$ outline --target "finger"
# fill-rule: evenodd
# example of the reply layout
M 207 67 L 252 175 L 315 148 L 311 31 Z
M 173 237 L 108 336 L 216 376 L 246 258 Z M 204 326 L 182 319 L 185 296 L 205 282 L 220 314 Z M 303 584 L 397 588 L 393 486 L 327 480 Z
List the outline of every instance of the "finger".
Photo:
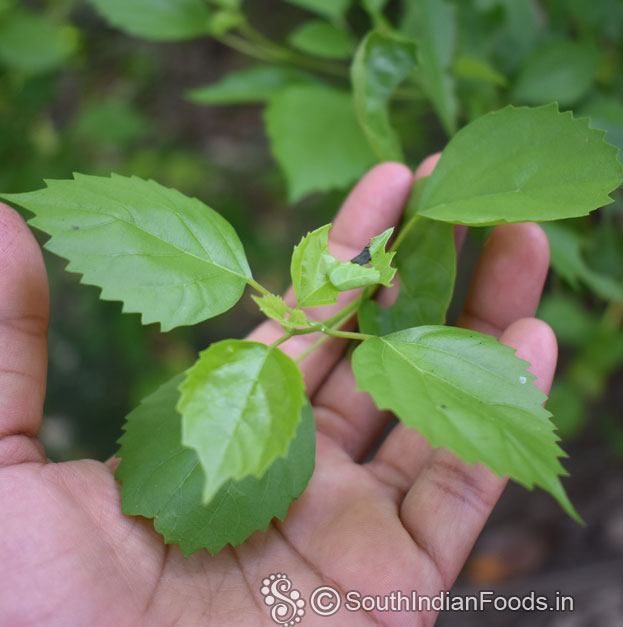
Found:
M 429 461 L 421 471 L 401 504 L 400 514 L 403 524 L 416 543 L 433 562 L 441 576 L 444 589 L 449 589 L 459 572 L 508 479 L 496 476 L 490 470 L 479 464 L 467 465 L 447 450 L 439 449 L 434 452 Z M 557 356 L 557 346 L 554 334 L 546 323 L 532 318 L 524 318 L 513 323 L 501 336 L 501 342 L 517 349 L 517 355 L 531 364 L 528 370 L 536 375 L 535 385 L 545 392 L 549 392 L 554 374 Z
M 358 254 L 372 237 L 397 224 L 410 190 L 413 178 L 411 172 L 406 166 L 396 163 L 383 163 L 370 170 L 351 192 L 337 215 L 329 235 L 329 249 L 338 259 L 346 261 Z M 313 393 L 341 355 L 345 345 L 344 341 L 331 338 L 304 360 L 301 366 L 309 395 Z M 360 290 L 352 290 L 341 294 L 336 305 L 306 309 L 306 313 L 313 318 L 328 318 L 358 296 Z M 279 346 L 283 351 L 295 359 L 321 337 L 315 334 L 295 336 Z M 261 325 L 249 335 L 247 339 L 270 344 L 285 333 L 277 322 L 270 320 Z M 291 287 L 285 299 L 291 305 L 295 304 L 294 294 Z
M 475 272 L 458 326 L 469 328 L 498 337 L 506 327 L 519 318 L 533 316 L 536 311 L 549 266 L 549 244 L 544 231 L 535 223 L 520 223 L 499 226 L 494 229 L 485 245 Z
M 459 320 L 459 325 L 499 337 L 502 330 L 517 319 L 532 316 L 536 310 L 549 266 L 549 249 L 547 237 L 539 226 L 533 223 L 502 225 L 493 230 L 484 248 L 472 281 L 463 313 Z M 433 454 L 426 440 L 417 431 L 398 424 L 389 435 L 379 450 L 372 464 L 372 470 L 380 474 L 404 494 Z
M 41 446 L 35 439 L 40 430 L 45 392 L 47 364 L 47 344 L 46 339 L 49 310 L 49 298 L 46 274 L 39 246 L 20 216 L 6 205 L 0 204 L 0 466 L 25 461 L 45 459 Z

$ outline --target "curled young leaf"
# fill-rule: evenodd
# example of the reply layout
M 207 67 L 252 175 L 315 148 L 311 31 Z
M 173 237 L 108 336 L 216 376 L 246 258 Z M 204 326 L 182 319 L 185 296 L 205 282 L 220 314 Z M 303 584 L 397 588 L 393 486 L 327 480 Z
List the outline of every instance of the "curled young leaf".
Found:
M 256 303 L 260 309 L 266 316 L 279 322 L 282 327 L 287 330 L 299 327 L 308 326 L 312 323 L 300 309 L 295 309 L 288 306 L 285 302 L 282 297 L 272 294 L 269 294 L 259 297 L 252 295 L 252 298 Z
M 328 224 L 306 235 L 294 249 L 291 262 L 291 274 L 299 307 L 306 307 L 331 304 L 335 303 L 339 292 L 379 284 L 390 285 L 396 269 L 390 266 L 394 253 L 385 252 L 385 246 L 394 229 L 389 229 L 372 239 L 368 248 L 370 268 L 353 260 L 346 262 L 338 261 L 328 250 L 328 235 L 332 224 Z

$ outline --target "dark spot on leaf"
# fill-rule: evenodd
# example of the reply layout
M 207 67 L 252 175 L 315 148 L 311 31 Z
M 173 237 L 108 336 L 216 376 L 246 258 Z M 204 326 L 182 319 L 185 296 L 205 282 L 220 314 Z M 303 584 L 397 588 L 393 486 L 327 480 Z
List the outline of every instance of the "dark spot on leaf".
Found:
M 72 230 L 79 230 L 79 226 L 72 226 Z
M 440 409 L 446 409 L 446 405 L 444 404 L 443 403 L 440 407 L 442 408 Z
M 360 265 L 364 265 L 371 261 L 371 256 L 369 250 L 369 246 L 367 244 L 361 252 L 350 260 L 350 262 Z

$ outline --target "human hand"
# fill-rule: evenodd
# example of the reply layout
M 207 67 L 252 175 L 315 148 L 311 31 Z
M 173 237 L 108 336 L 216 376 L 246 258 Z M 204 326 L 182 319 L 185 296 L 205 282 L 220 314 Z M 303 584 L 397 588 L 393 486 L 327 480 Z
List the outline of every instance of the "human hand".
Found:
M 451 586 L 506 482 L 479 465 L 467 466 L 446 450 L 433 450 L 417 432 L 397 424 L 367 463 L 361 463 L 386 430 L 390 416 L 377 410 L 369 396 L 356 390 L 349 361 L 342 357 L 344 341 L 333 337 L 301 363 L 318 426 L 316 471 L 305 493 L 292 504 L 285 522 L 274 521 L 266 532 L 257 532 L 238 548 L 227 547 L 215 557 L 202 550 L 185 560 L 176 545 L 165 545 L 149 520 L 121 515 L 119 489 L 114 479 L 115 458 L 103 463 L 87 460 L 50 464 L 37 437 L 41 424 L 46 372 L 46 333 L 48 321 L 48 287 L 39 247 L 17 213 L 0 205 L 0 582 L 0 626 L 168 625 L 239 626 L 275 625 L 260 593 L 261 581 L 271 573 L 286 573 L 305 599 L 321 584 L 378 596 L 396 590 L 432 596 Z M 538 387 L 548 392 L 556 363 L 556 342 L 550 327 L 533 318 L 549 263 L 547 239 L 536 224 L 514 224 L 495 228 L 482 254 L 460 324 L 496 336 L 519 351 L 517 355 L 530 362 Z M 375 235 L 398 222 L 414 177 L 402 164 L 381 164 L 366 175 L 346 200 L 331 230 L 331 250 L 340 259 L 351 259 Z M 316 617 L 306 605 L 302 625 L 432 625 L 435 614 L 339 612 L 333 619 Z M 251 339 L 270 343 L 283 332 L 270 320 L 251 333 Z M 294 337 L 280 347 L 293 357 L 301 354 L 315 338 L 305 335 Z M 427 159 L 417 173 L 429 174 L 436 159 Z M 343 294 L 337 308 L 353 295 Z

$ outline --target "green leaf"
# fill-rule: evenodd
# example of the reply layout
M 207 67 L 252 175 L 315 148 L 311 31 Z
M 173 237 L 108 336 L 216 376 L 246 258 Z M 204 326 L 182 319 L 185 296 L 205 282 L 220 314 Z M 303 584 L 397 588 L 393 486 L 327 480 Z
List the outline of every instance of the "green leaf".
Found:
M 261 477 L 276 458 L 285 456 L 300 421 L 300 414 L 305 398 L 302 374 L 294 362 L 278 349 L 254 342 L 239 340 L 225 340 L 214 344 L 200 354 L 198 361 L 187 371 L 185 380 L 179 387 L 181 394 L 177 408 L 182 417 L 182 444 L 196 451 L 205 475 L 202 497 L 204 503 L 209 502 L 227 480 L 238 481 L 249 475 Z
M 259 65 L 230 73 L 214 84 L 190 90 L 186 95 L 189 100 L 198 104 L 211 105 L 264 102 L 274 95 L 277 91 L 285 87 L 300 84 L 306 84 L 315 82 L 314 77 L 306 72 L 295 68 L 277 65 Z
M 11 11 L 0 23 L 0 63 L 8 68 L 28 74 L 35 74 L 48 72 L 60 68 L 76 50 L 78 39 L 77 31 L 71 26 L 67 24 L 57 24 L 40 15 L 23 11 Z
M 132 35 L 155 41 L 168 41 L 189 39 L 203 34 L 207 34 L 210 12 L 204 0 L 87 0 L 97 11 L 101 16 L 113 26 Z
M 291 276 L 299 307 L 309 307 L 336 303 L 339 292 L 338 288 L 329 281 L 328 274 L 329 269 L 334 265 L 335 259 L 328 251 L 328 235 L 332 225 L 328 224 L 304 236 L 299 244 L 294 248 L 291 260 Z
M 287 2 L 336 21 L 342 20 L 351 3 L 351 0 L 286 0 Z
M 290 201 L 294 202 L 313 191 L 325 191 L 335 188 L 344 188 L 358 178 L 376 162 L 376 157 L 369 147 L 356 119 L 354 107 L 350 94 L 344 91 L 326 87 L 310 85 L 291 87 L 281 91 L 271 98 L 265 111 L 266 130 L 270 139 L 272 153 L 285 173 L 288 183 Z
M 390 265 L 394 253 L 386 253 L 384 249 L 393 229 L 389 229 L 372 239 L 369 248 L 371 268 L 353 261 L 343 262 L 336 259 L 328 250 L 328 235 L 332 224 L 328 224 L 306 235 L 294 249 L 291 262 L 291 275 L 299 307 L 306 307 L 334 304 L 340 291 L 375 285 L 380 283 L 390 286 L 395 270 Z
M 485 61 L 468 55 L 460 55 L 455 61 L 453 68 L 453 72 L 457 78 L 482 81 L 503 87 L 508 86 L 508 79 Z
M 590 123 L 591 127 L 601 129 L 606 131 L 606 140 L 619 148 L 619 157 L 623 149 L 623 109 L 621 106 L 620 99 L 613 97 L 598 96 L 590 100 L 581 106 L 577 113 L 583 117 L 590 117 Z
M 401 27 L 402 32 L 416 40 L 418 47 L 418 66 L 417 75 L 424 90 L 430 99 L 449 136 L 456 132 L 458 104 L 455 93 L 454 82 L 449 72 L 454 52 L 456 33 L 456 6 L 442 0 L 412 0 L 406 4 L 406 10 Z
M 551 263 L 558 274 L 570 284 L 573 288 L 578 289 L 580 283 L 582 283 L 598 296 L 606 300 L 613 300 L 623 302 L 623 283 L 593 270 L 588 266 L 582 254 L 584 243 L 583 238 L 571 229 L 560 224 L 544 224 L 543 227 L 549 239 L 551 254 Z
M 565 39 L 555 39 L 538 46 L 525 62 L 513 88 L 512 97 L 514 101 L 537 105 L 557 100 L 561 106 L 573 105 L 589 92 L 596 74 L 599 57 L 596 50 L 589 46 Z
M 443 324 L 453 294 L 456 270 L 456 258 L 453 225 L 418 217 L 411 224 L 396 254 L 396 262 L 400 289 L 398 297 L 392 306 L 386 308 L 371 300 L 362 301 L 358 314 L 359 327 L 362 332 L 378 335 L 384 335 L 407 328 L 420 325 Z
M 616 149 L 603 141 L 604 132 L 589 128 L 587 119 L 574 119 L 570 112 L 560 113 L 556 104 L 535 108 L 510 106 L 477 119 L 459 131 L 447 145 L 422 195 L 419 214 L 438 220 L 471 225 L 485 225 L 524 221 L 545 221 L 583 215 L 613 201 L 607 194 L 619 186 L 621 167 L 616 158 Z
M 178 543 L 185 557 L 204 547 L 214 555 L 228 543 L 236 547 L 256 530 L 265 530 L 273 518 L 283 519 L 291 502 L 303 492 L 313 472 L 315 452 L 315 429 L 313 415 L 308 400 L 302 409 L 300 422 L 286 457 L 276 459 L 260 479 L 250 476 L 238 481 L 226 481 L 208 505 L 201 504 L 204 476 L 196 452 L 181 445 L 181 419 L 175 408 L 179 399 L 178 387 L 184 376 L 178 376 L 164 384 L 128 415 L 118 455 L 122 459 L 115 476 L 121 483 L 122 511 L 126 514 L 154 518 L 155 529 L 164 536 L 166 543 Z
M 384 31 L 373 30 L 363 39 L 356 52 L 351 68 L 351 76 L 357 116 L 369 142 L 380 160 L 389 160 L 402 161 L 403 157 L 399 139 L 390 124 L 388 107 L 390 99 L 395 89 L 412 71 L 416 62 L 416 47 L 413 42 Z
M 351 57 L 354 47 L 353 39 L 346 32 L 330 23 L 319 20 L 312 20 L 301 25 L 287 38 L 290 45 L 303 52 L 311 55 L 333 59 L 343 59 Z
M 370 259 L 370 266 L 379 272 L 380 276 L 378 283 L 387 287 L 391 287 L 391 282 L 397 270 L 391 265 L 396 252 L 386 252 L 386 247 L 394 229 L 395 228 L 391 227 L 379 235 L 374 237 L 370 241 L 369 249 Z
M 262 312 L 268 317 L 278 321 L 283 328 L 287 330 L 310 325 L 312 321 L 308 319 L 300 309 L 296 309 L 289 307 L 281 297 L 273 294 L 269 294 L 259 297 L 252 295 L 252 298 L 256 303 Z
M 110 178 L 74 174 L 75 180 L 46 180 L 48 188 L 28 193 L 2 195 L 4 199 L 36 213 L 28 223 L 52 236 L 45 247 L 70 261 L 66 270 L 82 273 L 82 283 L 101 286 L 101 299 L 124 301 L 124 311 L 141 313 L 143 325 L 160 321 L 164 332 L 181 325 L 191 325 L 224 312 L 238 301 L 251 275 L 241 243 L 231 225 L 217 213 L 201 202 L 151 181 L 114 175 Z
M 127 102 L 123 100 L 109 100 L 105 101 L 95 101 L 83 106 L 73 124 L 73 130 L 80 139 L 102 145 L 127 145 L 141 138 L 148 130 L 147 120 L 134 108 Z
M 535 377 L 526 370 L 528 363 L 515 357 L 514 350 L 499 343 L 492 337 L 464 329 L 438 326 L 422 326 L 383 337 L 371 337 L 354 350 L 353 367 L 358 387 L 370 393 L 379 408 L 392 410 L 404 424 L 417 430 L 424 435 L 433 447 L 447 448 L 468 463 L 483 463 L 499 476 L 507 475 L 530 489 L 536 484 L 551 493 L 572 518 L 581 522 L 566 494 L 558 476 L 567 474 L 557 459 L 565 454 L 558 446 L 550 413 L 541 406 L 547 397 L 532 383 Z

